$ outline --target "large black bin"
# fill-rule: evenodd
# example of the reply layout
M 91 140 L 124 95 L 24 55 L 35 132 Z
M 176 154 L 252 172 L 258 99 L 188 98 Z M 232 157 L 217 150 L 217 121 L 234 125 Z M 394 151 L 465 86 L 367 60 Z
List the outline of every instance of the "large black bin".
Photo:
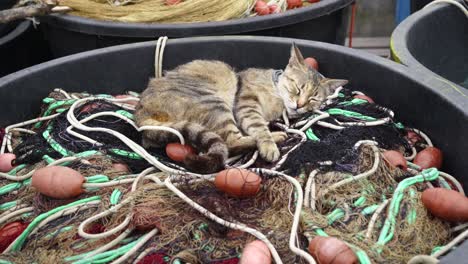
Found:
M 45 61 L 51 58 L 50 52 L 46 42 L 40 30 L 35 29 L 31 21 L 23 21 L 18 23 L 14 23 L 9 31 L 4 35 L 0 37 L 0 77 L 25 68 Z
M 410 16 L 398 26 L 392 34 L 391 43 L 392 56 L 394 60 L 410 67 L 418 70 L 423 74 L 427 74 L 433 78 L 435 82 L 442 82 L 448 80 L 456 84 L 456 86 L 448 81 L 446 85 L 447 89 L 456 89 L 460 90 L 460 94 L 468 100 L 468 66 L 468 54 L 467 50 L 468 38 L 468 19 L 463 12 L 453 5 L 443 4 L 439 4 L 434 6 L 424 9 Z
M 11 23 L 7 23 L 1 24 L 0 22 L 0 37 L 1 37 L 7 34 L 8 32 L 12 30 L 12 28 L 17 24 L 13 22 Z M 0 11 L 3 10 L 11 8 L 16 2 L 16 0 L 3 0 L 1 1 L 0 2 Z
M 42 34 L 39 30 L 34 29 L 31 21 L 14 21 L 8 23 L 0 24 L 0 77 L 19 70 L 45 61 L 50 59 L 50 53 Z M 0 0 L 0 10 L 11 9 L 17 1 L 15 0 Z
M 309 41 L 280 38 L 225 36 L 227 37 L 205 37 L 169 40 L 165 51 L 163 68 L 170 69 L 194 59 L 216 59 L 225 61 L 239 69 L 250 67 L 263 67 L 282 68 L 288 62 L 290 45 L 294 40 L 306 56 L 315 56 L 320 63 L 320 70 L 327 76 L 350 79 L 350 88 L 365 91 L 379 102 L 394 109 L 398 119 L 411 126 L 419 128 L 426 132 L 445 153 L 444 170 L 456 176 L 464 185 L 468 187 L 468 164 L 465 159 L 468 155 L 468 101 L 460 99 L 455 91 L 442 92 L 436 84 L 432 84 L 410 69 L 388 60 L 354 50 L 334 45 Z M 129 90 L 140 91 L 146 88 L 148 80 L 154 73 L 154 59 L 155 42 L 146 42 L 97 50 L 58 59 L 15 73 L 0 79 L 0 126 L 35 117 L 38 113 L 41 101 L 54 88 L 59 87 L 71 91 L 87 91 L 93 93 L 111 93 L 116 94 Z M 465 243 L 445 258 L 445 263 L 464 263 L 468 256 L 468 243 Z
M 278 14 L 217 22 L 174 24 L 164 24 L 126 23 L 94 20 L 70 15 L 51 15 L 43 19 L 45 29 L 54 57 L 58 57 L 99 48 L 122 44 L 151 40 L 163 36 L 174 38 L 198 36 L 243 34 L 288 37 L 314 40 L 338 44 L 344 44 L 348 22 L 349 7 L 355 0 L 323 0 L 310 6 L 297 9 Z

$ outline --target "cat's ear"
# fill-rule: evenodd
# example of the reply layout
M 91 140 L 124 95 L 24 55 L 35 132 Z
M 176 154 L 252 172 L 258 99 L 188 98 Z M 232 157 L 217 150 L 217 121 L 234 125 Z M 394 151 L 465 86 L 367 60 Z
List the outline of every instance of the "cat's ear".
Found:
M 293 43 L 291 49 L 291 53 L 289 63 L 291 65 L 305 65 L 303 56 L 299 49 L 295 43 Z
M 321 80 L 321 84 L 326 87 L 328 87 L 330 91 L 334 91 L 338 88 L 347 84 L 348 82 L 348 80 L 340 79 L 333 79 L 323 78 L 325 79 Z

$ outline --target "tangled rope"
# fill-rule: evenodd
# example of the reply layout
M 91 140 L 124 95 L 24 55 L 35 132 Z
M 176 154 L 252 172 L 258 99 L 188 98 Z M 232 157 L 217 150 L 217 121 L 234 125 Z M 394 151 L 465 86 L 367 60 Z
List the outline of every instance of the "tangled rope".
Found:
M 143 149 L 139 143 L 141 130 L 161 130 L 175 134 L 182 145 L 188 143 L 178 131 L 162 126 L 137 127 L 133 120 L 134 102 L 139 102 L 138 93 L 131 92 L 124 96 L 92 95 L 85 93 L 70 93 L 57 88 L 45 100 L 41 117 L 7 126 L 0 153 L 14 152 L 22 162 L 8 172 L 0 173 L 0 227 L 20 221 L 28 224 L 4 250 L 1 259 L 31 262 L 42 258 L 75 263 L 110 263 L 139 262 L 154 256 L 169 259 L 189 256 L 204 262 L 237 258 L 246 240 L 258 239 L 266 244 L 276 263 L 317 263 L 306 249 L 307 241 L 318 236 L 336 236 L 347 243 L 361 263 L 380 262 L 384 259 L 397 263 L 405 262 L 417 255 L 432 255 L 432 259 L 439 257 L 467 238 L 466 224 L 454 227 L 429 215 L 420 202 L 419 192 L 427 188 L 425 183 L 446 188 L 453 188 L 464 194 L 461 184 L 453 177 L 436 169 L 422 170 L 412 162 L 415 150 L 433 145 L 430 138 L 418 130 L 407 128 L 394 120 L 394 113 L 389 109 L 354 98 L 355 92 L 340 87 L 319 110 L 290 121 L 287 115 L 271 125 L 288 134 L 288 139 L 279 146 L 282 157 L 276 164 L 267 164 L 259 159 L 256 151 L 229 158 L 227 168 L 245 168 L 261 176 L 263 187 L 255 197 L 241 199 L 229 197 L 214 188 L 214 176 L 192 173 L 170 159 L 160 150 Z M 82 195 L 70 200 L 59 200 L 48 198 L 31 188 L 31 176 L 39 169 L 57 165 L 73 168 L 85 176 Z M 397 149 L 406 153 L 409 167 L 407 171 L 392 167 L 381 157 L 385 149 Z M 156 51 L 156 75 L 160 74 L 165 40 L 161 40 Z M 422 139 L 411 146 L 405 136 L 406 131 L 415 131 Z M 113 164 L 122 162 L 132 169 L 121 171 L 114 168 Z M 47 255 L 36 254 L 40 250 Z M 150 226 L 141 225 L 150 221 Z M 414 248 L 403 251 L 410 245 Z

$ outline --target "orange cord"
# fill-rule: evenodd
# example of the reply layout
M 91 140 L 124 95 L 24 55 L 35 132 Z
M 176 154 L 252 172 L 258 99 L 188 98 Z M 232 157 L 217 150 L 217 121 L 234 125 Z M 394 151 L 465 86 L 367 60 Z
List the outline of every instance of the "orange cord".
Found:
M 349 31 L 349 39 L 348 46 L 352 48 L 352 40 L 354 28 L 356 12 L 357 8 L 357 4 L 355 1 L 352 5 L 352 10 L 350 26 Z

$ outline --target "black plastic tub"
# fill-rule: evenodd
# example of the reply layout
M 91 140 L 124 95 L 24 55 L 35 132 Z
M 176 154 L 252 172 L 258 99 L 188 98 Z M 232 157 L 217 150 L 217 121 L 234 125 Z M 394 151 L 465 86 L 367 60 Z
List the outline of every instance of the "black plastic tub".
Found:
M 4 24 L 0 24 L 0 77 L 45 61 L 51 58 L 50 52 L 46 42 L 43 37 L 42 33 L 34 28 L 31 21 L 15 21 Z M 0 10 L 10 9 L 18 0 L 0 0 Z
M 4 24 L 0 23 L 0 37 L 4 36 L 5 35 L 14 28 L 14 26 L 18 23 L 12 22 L 8 23 L 6 23 Z M 14 5 L 16 2 L 16 0 L 3 0 L 1 1 L 0 2 L 0 11 L 2 10 L 9 9 L 14 6 Z
M 446 82 L 445 89 L 458 89 L 461 96 L 468 100 L 468 54 L 467 50 L 468 40 L 468 18 L 464 15 L 462 11 L 453 5 L 443 4 L 438 4 L 415 13 L 409 17 L 398 26 L 393 33 L 391 39 L 391 46 L 392 56 L 394 60 L 417 70 L 422 74 L 428 75 L 428 78 L 432 78 L 434 82 Z
M 14 28 L 5 35 L 0 37 L 0 77 L 11 73 L 51 59 L 49 48 L 40 30 L 35 29 L 30 21 L 24 21 L 18 23 Z
M 22 21 L 8 33 L 0 38 L 0 77 L 11 73 L 51 59 L 50 51 L 44 38 L 40 30 L 35 29 L 30 21 Z
M 239 69 L 254 67 L 283 68 L 288 62 L 290 46 L 293 41 L 297 43 L 305 56 L 314 56 L 319 61 L 321 72 L 326 76 L 349 79 L 349 88 L 363 91 L 371 96 L 378 102 L 394 110 L 397 118 L 409 126 L 416 127 L 426 132 L 433 140 L 435 145 L 441 148 L 445 154 L 443 169 L 457 177 L 464 186 L 468 186 L 468 164 L 466 160 L 468 153 L 468 100 L 461 100 L 455 91 L 442 92 L 439 86 L 431 83 L 414 71 L 394 62 L 366 53 L 330 44 L 282 38 L 224 36 L 226 37 L 203 37 L 169 40 L 165 50 L 163 68 L 170 69 L 195 59 L 215 59 L 224 61 Z M 0 79 L 0 127 L 37 116 L 41 101 L 54 88 L 60 87 L 69 91 L 87 91 L 93 93 L 108 93 L 117 94 L 128 90 L 141 91 L 146 88 L 147 82 L 154 73 L 154 59 L 155 41 L 101 49 L 58 59 L 15 73 Z M 468 241 L 446 257 L 442 263 L 464 263 L 468 256 Z
M 349 7 L 355 0 L 323 0 L 310 6 L 297 9 L 278 14 L 217 22 L 174 24 L 122 23 L 90 19 L 69 15 L 53 15 L 43 18 L 44 27 L 54 58 L 90 50 L 117 45 L 157 39 L 158 37 L 165 36 L 172 38 L 215 35 L 237 35 L 242 34 L 287 37 L 320 41 L 344 45 L 348 23 Z

